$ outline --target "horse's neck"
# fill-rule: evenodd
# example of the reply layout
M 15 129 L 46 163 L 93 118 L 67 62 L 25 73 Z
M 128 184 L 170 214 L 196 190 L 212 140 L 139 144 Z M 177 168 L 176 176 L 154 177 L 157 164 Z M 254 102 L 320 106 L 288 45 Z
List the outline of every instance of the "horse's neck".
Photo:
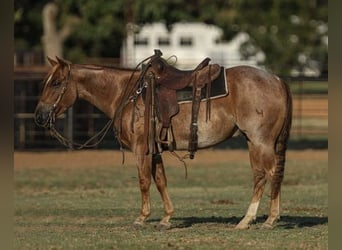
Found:
M 77 70 L 76 77 L 78 77 L 77 84 L 77 90 L 79 98 L 83 99 L 89 102 L 111 118 L 113 117 L 117 106 L 126 84 L 132 72 L 123 70 L 109 69 L 103 69 L 79 68 Z

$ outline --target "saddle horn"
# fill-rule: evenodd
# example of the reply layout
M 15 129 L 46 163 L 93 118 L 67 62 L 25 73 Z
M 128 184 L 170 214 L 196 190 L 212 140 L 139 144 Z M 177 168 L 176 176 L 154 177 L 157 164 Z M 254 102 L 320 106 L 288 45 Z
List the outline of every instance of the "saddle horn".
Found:
M 160 49 L 155 49 L 154 51 L 156 56 L 160 56 L 161 57 L 163 55 Z

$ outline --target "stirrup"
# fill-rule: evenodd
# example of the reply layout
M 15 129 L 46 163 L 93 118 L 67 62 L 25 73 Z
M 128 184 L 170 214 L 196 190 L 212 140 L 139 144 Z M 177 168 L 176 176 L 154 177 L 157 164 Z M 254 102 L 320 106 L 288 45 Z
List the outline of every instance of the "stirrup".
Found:
M 169 128 L 162 128 L 159 136 L 157 140 L 157 143 L 159 152 L 161 152 L 165 150 L 169 150 L 169 151 L 173 152 L 175 148 L 174 147 L 174 139 L 171 127 Z

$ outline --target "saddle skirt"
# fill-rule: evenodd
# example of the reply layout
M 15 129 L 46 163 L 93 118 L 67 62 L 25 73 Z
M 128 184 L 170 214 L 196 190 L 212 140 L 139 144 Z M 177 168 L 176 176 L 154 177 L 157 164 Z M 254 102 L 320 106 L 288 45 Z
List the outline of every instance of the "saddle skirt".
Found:
M 228 95 L 229 91 L 226 79 L 226 75 L 225 68 L 221 66 L 221 70 L 219 76 L 212 82 L 211 86 L 210 93 L 207 93 L 207 89 L 206 88 L 202 88 L 201 95 L 201 99 L 203 102 L 208 96 L 210 100 L 211 99 L 215 99 L 223 97 Z M 192 102 L 193 95 L 193 91 L 192 86 L 188 86 L 184 88 L 176 91 L 177 99 L 178 104 L 188 103 Z

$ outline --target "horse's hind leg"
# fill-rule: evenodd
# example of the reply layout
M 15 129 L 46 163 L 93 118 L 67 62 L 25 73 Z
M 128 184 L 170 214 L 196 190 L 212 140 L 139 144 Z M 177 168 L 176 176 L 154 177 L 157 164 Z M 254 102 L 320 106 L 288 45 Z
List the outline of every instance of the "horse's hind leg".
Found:
M 170 228 L 171 224 L 169 221 L 174 211 L 174 209 L 167 190 L 167 181 L 164 167 L 161 155 L 160 154 L 156 154 L 153 158 L 152 165 L 152 175 L 156 184 L 157 188 L 161 195 L 163 201 L 164 209 L 164 216 L 160 222 L 158 226 L 159 229 L 166 229 Z
M 274 224 L 274 222 L 280 218 L 280 202 L 281 186 L 284 174 L 285 154 L 286 147 L 285 150 L 281 151 L 276 154 L 276 161 L 275 168 L 268 172 L 269 174 L 271 193 L 270 210 L 269 216 L 262 226 L 262 228 L 272 228 Z
M 252 199 L 248 209 L 243 219 L 239 223 L 236 227 L 238 229 L 244 229 L 248 228 L 251 223 L 255 220 L 260 201 L 265 188 L 266 180 L 268 172 L 274 168 L 275 163 L 275 159 L 274 148 L 263 145 L 255 145 L 250 142 L 248 142 L 251 166 L 253 171 L 254 187 L 253 192 Z

